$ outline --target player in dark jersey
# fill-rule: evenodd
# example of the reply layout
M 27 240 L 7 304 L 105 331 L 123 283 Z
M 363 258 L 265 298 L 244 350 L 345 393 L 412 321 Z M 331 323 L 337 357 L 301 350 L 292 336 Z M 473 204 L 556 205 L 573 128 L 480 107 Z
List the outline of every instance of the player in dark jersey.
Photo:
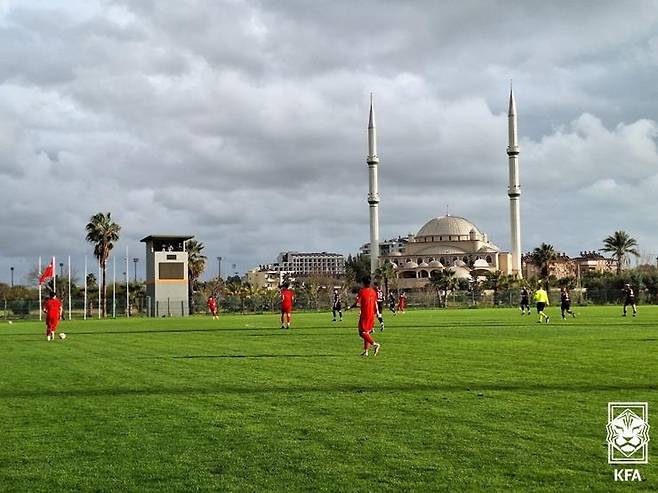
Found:
M 521 311 L 521 315 L 530 315 L 529 293 L 526 287 L 521 288 L 520 297 L 520 304 L 519 306 Z
M 396 300 L 395 295 L 391 290 L 390 292 L 389 290 L 387 302 L 388 300 L 388 307 L 391 312 L 395 315 L 397 314 L 396 309 Z
M 341 294 L 338 288 L 334 288 L 333 292 L 332 313 L 333 317 L 332 321 L 335 322 L 337 313 L 339 316 L 339 321 L 343 322 L 342 303 Z
M 375 281 L 374 288 L 377 294 L 377 318 L 379 322 L 380 326 L 380 331 L 384 330 L 383 308 L 384 304 L 384 294 L 382 289 L 379 283 Z
M 560 292 L 561 306 L 561 315 L 563 320 L 566 319 L 566 314 L 571 314 L 575 319 L 575 313 L 571 309 L 571 300 L 569 291 L 566 287 L 562 287 Z
M 635 296 L 634 291 L 630 285 L 631 284 L 625 284 L 624 288 L 622 291 L 625 297 L 623 308 L 623 316 L 625 317 L 627 314 L 627 307 L 630 305 L 633 311 L 633 317 L 637 316 L 637 311 L 636 300 Z

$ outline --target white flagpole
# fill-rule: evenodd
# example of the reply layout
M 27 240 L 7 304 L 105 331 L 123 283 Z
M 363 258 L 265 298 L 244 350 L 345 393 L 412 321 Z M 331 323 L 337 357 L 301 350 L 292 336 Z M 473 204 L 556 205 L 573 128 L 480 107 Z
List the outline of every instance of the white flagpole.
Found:
M 113 260 L 113 297 L 112 310 L 112 314 L 113 318 L 116 318 L 116 257 L 114 257 Z
M 57 275 L 56 270 L 56 259 L 53 255 L 52 260 L 53 282 L 53 290 L 55 293 L 57 292 L 56 287 L 56 279 Z
M 126 317 L 130 317 L 129 292 L 129 261 L 128 254 L 129 256 L 128 246 L 126 246 Z
M 100 320 L 101 316 L 101 264 L 99 259 L 98 266 L 98 277 L 97 281 L 98 289 L 98 317 Z
M 40 281 L 38 286 L 39 306 L 39 321 L 42 321 L 42 286 Z M 42 272 L 42 260 L 41 256 L 39 256 L 38 263 L 38 275 L 41 276 Z
M 68 257 L 68 319 L 71 320 L 72 318 L 72 310 L 71 303 L 72 305 L 71 290 L 71 259 L 69 255 Z
M 87 272 L 88 268 L 87 261 L 87 256 L 85 256 L 84 267 L 84 302 L 83 319 L 86 320 L 87 318 L 87 277 L 88 273 Z

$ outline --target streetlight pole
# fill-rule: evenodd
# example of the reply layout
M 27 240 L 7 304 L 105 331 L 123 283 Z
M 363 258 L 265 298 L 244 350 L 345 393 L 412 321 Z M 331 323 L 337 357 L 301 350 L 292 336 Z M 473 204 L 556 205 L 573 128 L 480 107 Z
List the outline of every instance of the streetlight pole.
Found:
M 14 269 L 16 269 L 12 266 L 10 267 L 11 275 L 11 285 L 10 285 L 13 289 L 14 285 Z
M 137 264 L 139 260 L 139 258 L 133 258 L 134 268 L 134 282 L 137 283 Z
M 60 278 L 64 277 L 63 276 L 63 269 L 64 263 L 62 262 L 59 263 L 60 271 Z
M 222 258 L 223 257 L 220 256 L 216 257 L 218 261 L 218 279 L 221 279 L 221 266 Z

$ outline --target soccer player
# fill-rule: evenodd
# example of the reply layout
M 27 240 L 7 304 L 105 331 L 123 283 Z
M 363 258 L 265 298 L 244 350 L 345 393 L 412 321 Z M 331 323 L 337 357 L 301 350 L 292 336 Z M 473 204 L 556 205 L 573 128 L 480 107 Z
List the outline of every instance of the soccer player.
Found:
M 280 294 L 281 322 L 281 329 L 290 329 L 291 317 L 294 299 L 294 292 L 290 289 L 290 285 L 287 281 L 282 284 L 282 288 Z
M 378 310 L 377 318 L 379 322 L 380 326 L 380 331 L 384 330 L 383 308 L 384 302 L 384 293 L 379 283 L 375 282 L 374 284 L 377 295 L 377 312 Z
M 563 320 L 566 319 L 566 313 L 570 314 L 575 319 L 575 313 L 571 309 L 571 303 L 570 294 L 567 288 L 563 286 L 560 293 L 561 303 L 561 315 Z
M 359 292 L 354 306 L 360 306 L 360 315 L 358 327 L 359 335 L 364 340 L 364 350 L 361 356 L 367 357 L 369 354 L 369 350 L 372 346 L 375 357 L 379 352 L 381 345 L 375 342 L 372 338 L 371 333 L 374 326 L 375 320 L 379 315 L 377 307 L 377 292 L 370 286 L 371 280 L 369 276 L 365 276 L 362 281 L 362 287 Z
M 543 288 L 541 283 L 538 288 L 535 292 L 533 298 L 536 303 L 536 308 L 539 318 L 538 323 L 542 323 L 542 320 L 545 320 L 545 324 L 550 322 L 550 317 L 544 313 L 545 307 L 549 305 L 549 300 L 547 292 Z
M 46 333 L 47 341 L 51 341 L 55 339 L 55 334 L 58 325 L 63 316 L 63 306 L 61 302 L 57 297 L 55 292 L 51 291 L 49 295 L 49 299 L 45 302 L 43 310 L 46 316 Z
M 212 315 L 213 319 L 218 319 L 217 308 L 217 300 L 214 295 L 212 295 L 208 298 L 207 303 L 208 309 Z
M 397 314 L 396 309 L 396 303 L 395 294 L 391 291 L 389 291 L 388 298 L 388 307 L 391 312 L 395 315 Z
M 521 315 L 530 315 L 529 293 L 526 287 L 524 286 L 521 290 L 520 297 L 521 295 L 520 301 L 520 305 Z
M 627 283 L 622 291 L 625 296 L 625 299 L 623 307 L 623 316 L 626 317 L 627 313 L 627 307 L 630 305 L 633 311 L 633 317 L 636 317 L 637 313 L 637 309 L 635 296 L 634 291 L 631 286 Z
M 339 316 L 339 321 L 343 321 L 342 305 L 342 301 L 340 292 L 338 288 L 334 288 L 333 293 L 332 313 L 333 317 L 333 322 L 335 322 L 337 313 Z
M 404 291 L 401 291 L 399 295 L 398 308 L 398 312 L 403 313 L 405 313 L 407 302 L 406 295 Z

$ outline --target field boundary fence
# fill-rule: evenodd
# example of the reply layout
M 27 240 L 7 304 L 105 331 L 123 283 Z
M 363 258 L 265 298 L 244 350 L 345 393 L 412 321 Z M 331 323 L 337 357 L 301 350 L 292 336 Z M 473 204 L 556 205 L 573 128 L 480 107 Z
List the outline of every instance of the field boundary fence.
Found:
M 447 296 L 439 296 L 435 290 L 407 291 L 407 309 L 414 309 L 517 307 L 520 300 L 520 293 L 517 288 L 495 292 L 488 290 L 481 291 L 457 290 L 448 292 Z M 132 300 L 126 311 L 126 300 L 117 298 L 114 304 L 111 298 L 107 300 L 106 318 L 145 317 L 151 315 L 158 318 L 178 315 L 187 312 L 188 300 L 171 300 L 155 302 L 148 297 L 141 297 Z M 279 309 L 278 297 L 271 294 L 245 297 L 234 295 L 220 296 L 219 301 L 219 311 L 233 313 L 277 313 Z M 39 320 L 39 300 L 33 298 L 13 300 L 0 299 L 0 320 Z M 623 303 L 623 297 L 619 290 L 601 289 L 575 289 L 570 292 L 573 305 L 611 305 Z M 330 311 L 332 303 L 331 293 L 308 294 L 301 292 L 296 295 L 295 309 L 309 311 Z M 76 320 L 85 319 L 85 307 L 83 299 L 71 299 L 70 318 Z M 192 314 L 207 314 L 206 299 L 197 294 L 192 299 Z M 86 319 L 99 319 L 98 301 L 95 299 L 87 302 Z M 658 304 L 658 299 L 647 292 L 639 292 L 637 299 L 639 305 Z M 551 305 L 560 305 L 559 290 L 551 290 L 549 294 Z M 354 303 L 354 295 L 350 294 L 343 296 L 343 309 Z M 69 319 L 68 299 L 64 299 L 64 318 Z

